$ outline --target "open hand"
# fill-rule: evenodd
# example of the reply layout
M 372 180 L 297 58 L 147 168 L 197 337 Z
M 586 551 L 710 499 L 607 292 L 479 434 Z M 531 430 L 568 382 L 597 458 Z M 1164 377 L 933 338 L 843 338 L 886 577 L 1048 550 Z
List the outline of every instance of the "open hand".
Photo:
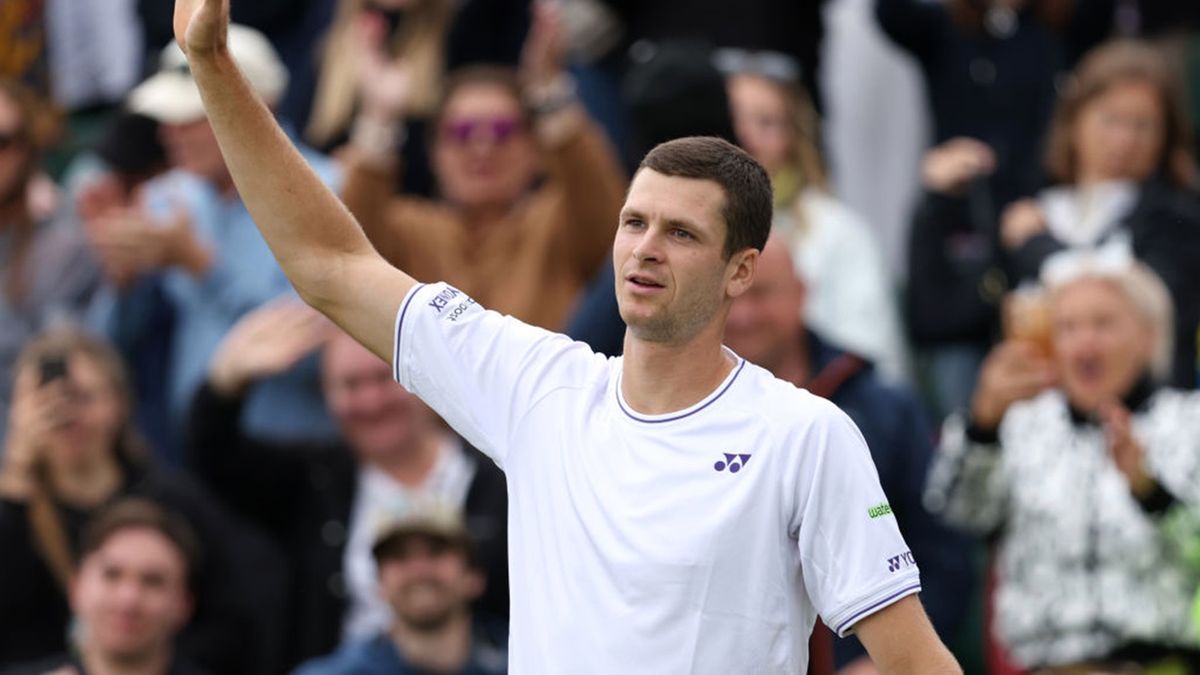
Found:
M 1144 469 L 1145 450 L 1133 435 L 1130 413 L 1120 402 L 1110 401 L 1101 405 L 1097 412 L 1104 430 L 1109 451 L 1117 467 L 1129 482 L 1131 491 L 1138 496 L 1146 496 L 1154 489 L 1154 482 Z
M 957 137 L 929 150 L 923 159 L 922 166 L 922 177 L 925 188 L 932 192 L 943 194 L 959 194 L 964 190 L 969 182 L 978 176 L 991 174 L 995 169 L 995 156 L 990 147 L 981 141 L 966 137 Z
M 212 361 L 209 370 L 209 383 L 220 394 L 233 397 L 239 394 L 252 382 L 283 373 L 325 342 L 333 329 L 332 324 L 315 310 L 292 298 L 281 298 L 248 313 L 227 334 Z
M 1043 355 L 1035 345 L 1024 341 L 1010 340 L 1002 343 L 992 350 L 983 363 L 971 406 L 971 422 L 981 429 L 996 429 L 1011 403 L 1034 396 L 1057 381 L 1053 363 Z
M 554 82 L 566 69 L 566 36 L 560 8 L 554 0 L 534 0 L 531 7 L 532 23 L 521 54 L 520 74 L 523 85 L 527 87 L 545 86 Z
M 380 121 L 389 121 L 397 119 L 406 111 L 412 87 L 412 71 L 408 63 L 391 57 L 388 48 L 385 20 L 376 13 L 363 12 L 356 25 L 357 35 L 357 78 L 364 114 Z
M 1000 234 L 1002 243 L 1007 250 L 1014 251 L 1020 247 L 1031 238 L 1046 231 L 1048 226 L 1043 211 L 1034 199 L 1023 199 L 1013 203 L 1005 209 L 1001 217 L 1001 230 Z
M 229 19 L 229 0 L 176 0 L 173 25 L 176 40 L 189 59 L 218 53 L 226 48 Z

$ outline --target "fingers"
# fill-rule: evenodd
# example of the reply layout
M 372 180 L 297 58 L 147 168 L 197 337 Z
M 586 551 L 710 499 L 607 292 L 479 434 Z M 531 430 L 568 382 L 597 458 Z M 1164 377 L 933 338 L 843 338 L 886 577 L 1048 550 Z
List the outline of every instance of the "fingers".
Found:
M 952 193 L 961 191 L 969 181 L 977 176 L 989 174 L 995 170 L 995 157 L 990 147 L 983 143 L 974 139 L 959 137 L 946 142 L 926 154 L 922 167 L 923 180 L 927 188 L 936 192 Z

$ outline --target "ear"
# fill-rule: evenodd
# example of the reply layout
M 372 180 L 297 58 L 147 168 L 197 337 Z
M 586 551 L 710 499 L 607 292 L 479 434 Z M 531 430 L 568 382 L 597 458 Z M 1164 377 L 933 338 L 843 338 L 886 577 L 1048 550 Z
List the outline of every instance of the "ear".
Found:
M 760 251 L 753 248 L 747 248 L 732 255 L 727 265 L 726 296 L 731 299 L 739 297 L 751 288 L 755 277 Z
M 469 601 L 473 601 L 479 598 L 483 593 L 486 588 L 486 580 L 482 572 L 472 566 L 466 571 L 463 586 L 465 599 Z
M 175 631 L 177 632 L 183 629 L 190 621 L 194 612 L 195 606 L 195 597 L 192 591 L 185 590 L 181 599 L 174 618 L 175 622 Z

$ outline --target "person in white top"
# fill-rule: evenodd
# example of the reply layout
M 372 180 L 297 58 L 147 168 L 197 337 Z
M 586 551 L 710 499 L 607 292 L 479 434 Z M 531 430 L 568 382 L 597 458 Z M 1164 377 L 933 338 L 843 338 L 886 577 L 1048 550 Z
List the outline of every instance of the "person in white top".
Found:
M 920 607 L 918 570 L 897 529 L 860 433 L 833 405 L 770 376 L 721 346 L 724 322 L 733 298 L 748 290 L 771 219 L 770 183 L 764 170 L 743 152 L 718 139 L 682 139 L 652 150 L 632 182 L 613 249 L 621 314 L 629 326 L 623 359 L 606 359 L 561 336 L 488 311 L 446 284 L 423 285 L 384 262 L 331 192 L 312 174 L 243 79 L 224 45 L 229 0 L 177 0 L 175 25 L 240 193 L 300 295 L 371 349 L 392 360 L 397 377 L 508 473 L 512 607 L 510 670 L 516 673 L 797 673 L 807 668 L 807 638 L 818 614 L 842 635 L 856 632 L 883 673 L 961 674 Z

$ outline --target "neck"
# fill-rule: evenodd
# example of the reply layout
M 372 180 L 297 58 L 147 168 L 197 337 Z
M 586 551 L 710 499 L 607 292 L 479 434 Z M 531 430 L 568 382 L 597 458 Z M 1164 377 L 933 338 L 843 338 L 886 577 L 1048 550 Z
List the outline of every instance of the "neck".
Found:
M 146 653 L 125 657 L 104 653 L 88 646 L 85 642 L 81 649 L 81 659 L 88 675 L 166 675 L 170 667 L 173 652 L 169 644 L 157 646 Z
M 420 434 L 411 442 L 397 449 L 386 457 L 381 458 L 375 462 L 376 466 L 386 474 L 406 487 L 415 488 L 422 486 L 426 481 L 436 465 L 442 448 L 448 441 L 448 435 L 438 429 L 432 429 L 427 432 Z
M 464 206 L 461 211 L 470 230 L 482 230 L 487 229 L 506 218 L 512 212 L 512 204 L 482 204 L 468 207 Z
M 121 468 L 111 453 L 97 453 L 100 457 L 92 462 L 67 468 L 55 466 L 48 476 L 54 494 L 62 501 L 72 506 L 89 507 L 102 503 L 119 489 L 122 477 Z
M 764 358 L 764 362 L 758 363 L 777 377 L 800 387 L 804 387 L 812 377 L 808 345 L 806 336 L 802 330 L 795 336 L 788 339 L 784 345 L 772 355 Z
M 698 402 L 714 390 L 730 374 L 736 362 L 723 350 L 720 337 L 721 324 L 716 323 L 716 331 L 707 328 L 705 333 L 682 344 L 650 342 L 634 337 L 631 330 L 626 332 L 622 369 L 621 390 L 625 400 L 636 412 L 653 415 L 668 413 L 684 409 Z
M 428 631 L 417 630 L 397 620 L 391 630 L 390 636 L 405 660 L 415 668 L 424 671 L 452 673 L 462 670 L 471 655 L 472 635 L 470 615 L 465 609 L 460 609 L 443 625 Z

